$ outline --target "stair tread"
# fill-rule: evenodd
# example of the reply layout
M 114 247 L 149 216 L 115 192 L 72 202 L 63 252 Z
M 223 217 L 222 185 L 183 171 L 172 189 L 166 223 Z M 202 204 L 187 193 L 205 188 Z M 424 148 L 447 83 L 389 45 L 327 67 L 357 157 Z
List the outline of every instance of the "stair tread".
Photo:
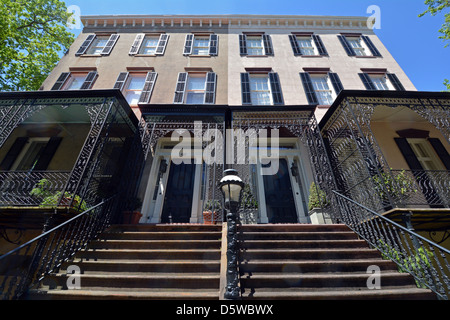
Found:
M 305 279 L 313 279 L 336 278 L 362 278 L 367 279 L 369 275 L 365 272 L 332 272 L 328 273 L 324 272 L 314 273 L 310 273 L 306 274 L 298 272 L 299 273 L 288 273 L 290 272 L 276 274 L 272 273 L 263 273 L 259 272 L 251 275 L 245 275 L 241 276 L 241 279 Z M 381 271 L 380 274 L 383 277 L 389 277 L 408 278 L 412 276 L 407 273 L 401 273 L 394 271 Z
M 99 273 L 79 274 L 80 279 L 87 278 L 93 278 L 112 279 L 110 280 L 119 279 L 143 279 L 141 280 L 150 279 L 196 279 L 200 280 L 205 279 L 218 279 L 221 275 L 218 273 L 181 273 L 151 273 L 147 272 L 137 273 L 103 273 Z M 63 278 L 72 275 L 63 273 L 50 274 L 51 277 L 56 277 Z

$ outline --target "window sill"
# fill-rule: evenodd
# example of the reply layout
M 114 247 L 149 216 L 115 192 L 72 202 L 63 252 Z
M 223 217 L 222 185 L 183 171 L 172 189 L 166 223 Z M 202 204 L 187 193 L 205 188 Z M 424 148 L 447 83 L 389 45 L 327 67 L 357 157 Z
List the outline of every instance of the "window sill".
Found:
M 379 57 L 376 56 L 355 56 L 355 58 L 359 58 L 366 59 L 364 58 L 371 59 L 375 59 Z
M 303 58 L 317 58 L 328 57 L 330 56 L 318 55 L 296 55 L 299 56 Z
M 81 57 L 88 58 L 91 57 L 102 57 L 102 55 L 100 54 L 85 54 L 78 56 Z
M 209 58 L 212 56 L 208 54 L 209 55 L 188 55 L 189 57 L 198 58 Z
M 266 58 L 270 56 L 266 55 L 243 55 L 244 57 L 255 58 Z
M 142 57 L 155 57 L 158 55 L 154 54 L 135 54 L 137 55 L 133 55 L 131 56 Z

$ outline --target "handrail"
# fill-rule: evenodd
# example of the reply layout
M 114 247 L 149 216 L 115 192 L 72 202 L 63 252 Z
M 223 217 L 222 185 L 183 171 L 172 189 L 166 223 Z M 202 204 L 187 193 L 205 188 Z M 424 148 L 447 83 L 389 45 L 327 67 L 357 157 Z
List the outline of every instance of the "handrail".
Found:
M 450 294 L 450 266 L 448 262 L 450 257 L 450 251 L 409 229 L 372 210 L 357 202 L 333 190 L 339 209 L 339 218 L 344 223 L 372 246 L 380 251 L 384 258 L 390 259 L 398 265 L 399 271 L 410 273 L 415 279 L 418 286 L 432 290 L 441 299 L 449 300 Z
M 15 300 L 25 298 L 29 289 L 39 284 L 41 280 L 71 258 L 78 252 L 86 247 L 89 242 L 108 227 L 114 212 L 114 206 L 117 196 L 112 196 L 85 211 L 54 227 L 22 245 L 5 254 L 0 257 L 0 298 L 4 300 Z

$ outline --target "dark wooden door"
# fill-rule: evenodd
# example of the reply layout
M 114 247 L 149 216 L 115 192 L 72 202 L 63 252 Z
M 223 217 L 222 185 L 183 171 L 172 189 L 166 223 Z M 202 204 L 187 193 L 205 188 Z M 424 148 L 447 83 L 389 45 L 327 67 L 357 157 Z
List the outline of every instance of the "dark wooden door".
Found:
M 265 197 L 266 199 L 266 207 L 269 223 L 297 223 L 298 221 L 292 187 L 288 170 L 289 170 L 287 162 L 285 159 L 280 159 L 279 170 L 275 175 L 263 175 Z
M 185 164 L 183 163 L 178 165 L 172 164 L 170 170 L 164 201 L 163 210 L 161 218 L 161 223 L 189 223 L 191 215 L 194 184 L 195 164 Z

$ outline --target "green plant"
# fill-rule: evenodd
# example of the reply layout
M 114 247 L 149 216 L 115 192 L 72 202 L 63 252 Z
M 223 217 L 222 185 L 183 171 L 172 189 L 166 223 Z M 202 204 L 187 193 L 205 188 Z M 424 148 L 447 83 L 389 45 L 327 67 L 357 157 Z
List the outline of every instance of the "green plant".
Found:
M 325 192 L 318 186 L 314 183 L 313 182 L 310 186 L 309 193 L 309 205 L 308 203 L 309 210 L 311 210 L 315 208 L 324 208 L 328 206 L 329 205 L 329 201 L 327 200 L 327 196 Z
M 434 256 L 433 252 L 423 247 L 418 248 L 417 252 L 414 256 L 406 255 L 403 253 L 399 252 L 394 248 L 380 239 L 378 241 L 380 249 L 382 253 L 382 258 L 385 260 L 392 260 L 398 263 L 398 271 L 403 273 L 413 272 L 417 277 L 425 278 L 426 270 L 430 270 L 431 266 L 429 259 L 433 258 Z M 416 285 L 419 287 L 425 287 L 421 285 L 416 279 Z
M 381 176 L 377 175 L 372 178 L 375 184 L 375 188 L 380 197 L 385 200 L 389 199 L 389 196 L 396 200 L 405 200 L 410 197 L 411 193 L 415 193 L 418 191 L 415 187 L 415 179 L 407 175 L 405 170 L 403 170 L 398 173 L 394 174 L 382 172 Z
M 80 196 L 71 194 L 67 192 L 64 192 L 64 197 L 62 191 L 54 191 L 50 190 L 51 184 L 47 179 L 41 179 L 32 190 L 29 195 L 42 199 L 39 206 L 42 207 L 49 207 L 53 208 L 59 205 L 67 206 L 71 204 L 73 208 L 80 212 L 83 212 L 87 210 L 87 205 L 85 201 L 82 201 Z
M 246 184 L 242 192 L 241 203 L 242 208 L 251 209 L 258 209 L 259 204 L 257 200 L 254 196 L 251 189 L 250 185 Z
M 220 210 L 221 206 L 220 202 L 217 200 L 209 200 L 205 203 L 204 210 L 207 211 L 214 212 Z

